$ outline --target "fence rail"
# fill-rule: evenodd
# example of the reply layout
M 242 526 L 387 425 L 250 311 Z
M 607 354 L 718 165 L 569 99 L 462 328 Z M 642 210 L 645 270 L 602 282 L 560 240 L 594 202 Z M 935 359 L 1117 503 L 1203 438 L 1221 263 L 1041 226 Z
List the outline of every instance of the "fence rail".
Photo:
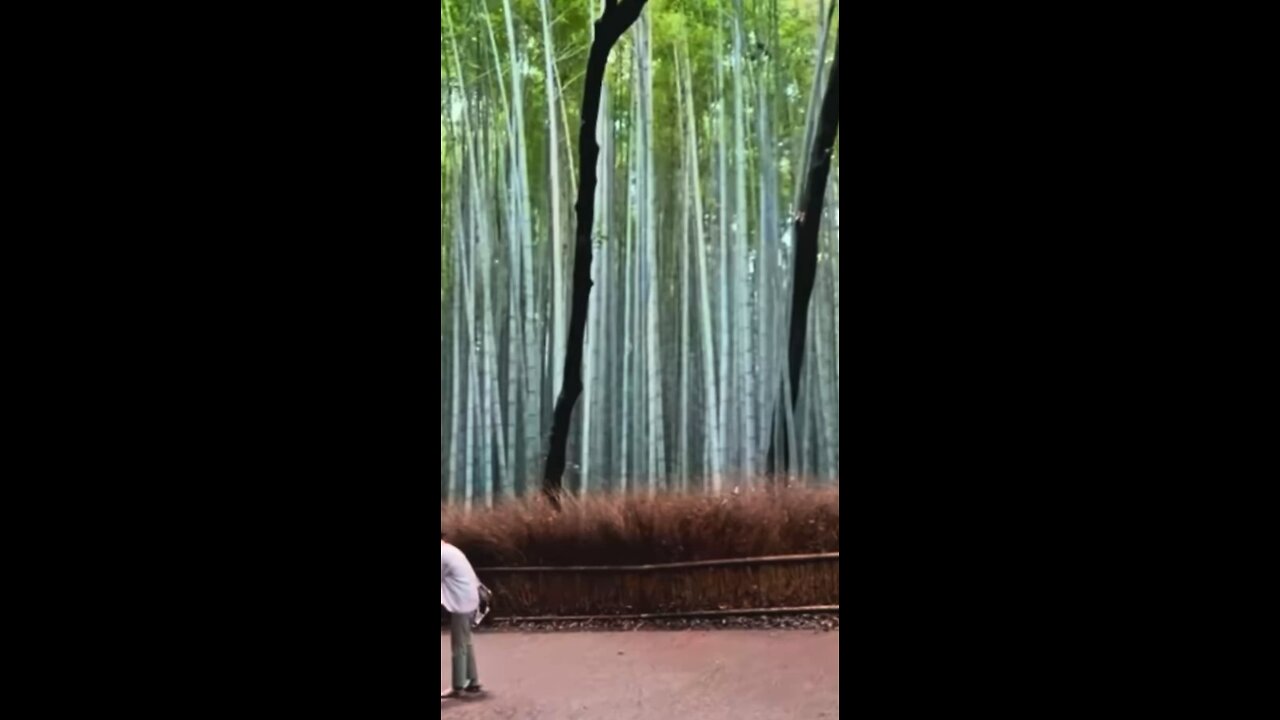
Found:
M 608 573 L 631 572 L 642 573 L 695 568 L 709 568 L 758 565 L 775 565 L 821 561 L 826 560 L 839 561 L 840 552 L 726 559 L 643 565 L 621 566 L 545 566 L 476 568 L 477 574 L 564 573 Z
M 503 623 L 541 622 L 579 622 L 629 620 L 656 620 L 771 615 L 820 614 L 840 613 L 840 605 L 817 605 L 815 606 L 771 608 L 754 608 L 630 614 L 580 615 L 558 616 L 554 615 L 532 616 L 495 616 L 493 620 Z

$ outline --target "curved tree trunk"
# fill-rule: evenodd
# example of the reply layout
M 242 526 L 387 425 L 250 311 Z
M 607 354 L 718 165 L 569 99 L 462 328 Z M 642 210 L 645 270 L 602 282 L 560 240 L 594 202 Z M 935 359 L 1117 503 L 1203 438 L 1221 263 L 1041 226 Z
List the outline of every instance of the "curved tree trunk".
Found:
M 607 0 L 604 12 L 595 25 L 596 31 L 591 47 L 586 72 L 579 138 L 579 171 L 581 175 L 576 206 L 575 249 L 571 314 L 560 394 L 555 405 L 550 443 L 543 481 L 543 490 L 555 507 L 559 507 L 572 411 L 582 388 L 581 367 L 591 281 L 592 247 L 597 161 L 599 149 L 595 136 L 602 90 L 609 54 L 619 38 L 638 18 L 647 0 Z
M 831 166 L 831 157 L 839 127 L 839 94 L 840 34 L 838 29 L 834 58 L 817 124 L 817 128 L 808 163 L 807 176 L 794 223 L 795 250 L 794 259 L 794 290 L 790 322 L 789 351 L 789 397 L 784 394 L 793 409 L 798 401 L 802 366 L 804 360 L 809 304 L 816 278 L 820 226 L 827 184 Z M 785 434 L 771 433 L 772 437 L 768 460 L 769 475 L 776 475 L 778 468 L 777 440 L 781 437 L 781 468 L 790 469 L 788 441 Z M 781 414 L 775 412 L 775 423 Z

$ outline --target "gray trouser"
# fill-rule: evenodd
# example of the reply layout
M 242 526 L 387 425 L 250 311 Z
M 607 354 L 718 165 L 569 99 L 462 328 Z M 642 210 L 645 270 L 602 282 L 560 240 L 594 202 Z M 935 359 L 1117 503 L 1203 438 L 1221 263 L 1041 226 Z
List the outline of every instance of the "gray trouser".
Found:
M 451 614 L 452 685 L 454 690 L 462 690 L 471 685 L 479 685 L 479 681 L 474 650 L 472 644 L 471 622 L 472 614 Z

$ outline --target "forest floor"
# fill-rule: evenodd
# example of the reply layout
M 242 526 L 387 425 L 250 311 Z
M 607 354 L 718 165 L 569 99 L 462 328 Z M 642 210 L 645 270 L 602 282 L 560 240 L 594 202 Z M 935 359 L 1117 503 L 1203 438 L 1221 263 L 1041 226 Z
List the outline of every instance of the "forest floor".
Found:
M 526 720 L 633 720 L 695 718 L 699 720 L 758 720 L 836 718 L 839 714 L 839 631 L 761 630 L 696 630 L 679 632 L 476 633 L 474 642 L 484 693 L 477 699 L 441 700 L 441 720 L 483 720 L 507 718 Z M 441 689 L 450 685 L 449 633 L 442 631 L 440 647 Z

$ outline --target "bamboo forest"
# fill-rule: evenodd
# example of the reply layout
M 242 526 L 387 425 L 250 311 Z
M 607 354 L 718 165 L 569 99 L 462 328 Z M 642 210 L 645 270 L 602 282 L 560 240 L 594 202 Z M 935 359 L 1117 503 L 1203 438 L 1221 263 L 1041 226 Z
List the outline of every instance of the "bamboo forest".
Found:
M 594 131 L 598 150 L 594 187 L 586 183 L 579 140 L 590 83 L 589 60 L 608 11 L 636 0 L 443 0 L 440 19 L 441 502 L 472 508 L 536 494 L 542 486 L 567 359 L 572 360 L 576 258 L 589 256 L 590 290 L 581 340 L 580 387 L 567 427 L 562 490 L 575 495 L 666 492 L 729 493 L 777 480 L 809 486 L 838 487 L 840 463 L 840 168 L 838 139 L 832 127 L 820 185 L 805 191 L 839 57 L 839 0 L 648 0 L 608 51 Z M 797 234 L 807 208 L 816 208 L 816 271 L 797 272 Z M 793 348 L 793 284 L 806 272 L 807 313 L 798 314 L 804 342 Z M 588 235 L 577 236 L 579 188 L 595 208 Z M 788 359 L 801 347 L 797 388 Z M 775 473 L 773 448 L 781 441 L 782 453 Z

